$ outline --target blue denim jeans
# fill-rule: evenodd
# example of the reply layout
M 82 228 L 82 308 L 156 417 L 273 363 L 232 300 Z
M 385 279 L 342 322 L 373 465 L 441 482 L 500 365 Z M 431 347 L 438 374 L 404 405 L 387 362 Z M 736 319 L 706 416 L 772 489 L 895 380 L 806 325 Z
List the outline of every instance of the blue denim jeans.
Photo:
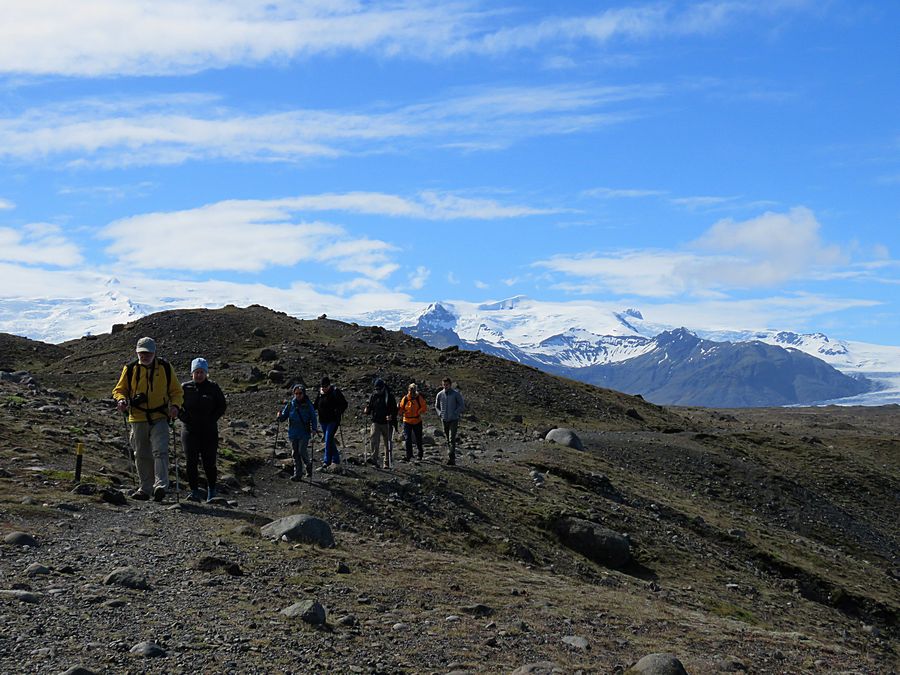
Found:
M 333 463 L 340 464 L 340 453 L 337 446 L 336 437 L 338 426 L 338 422 L 330 422 L 322 425 L 324 434 L 324 450 L 323 463 L 327 466 Z

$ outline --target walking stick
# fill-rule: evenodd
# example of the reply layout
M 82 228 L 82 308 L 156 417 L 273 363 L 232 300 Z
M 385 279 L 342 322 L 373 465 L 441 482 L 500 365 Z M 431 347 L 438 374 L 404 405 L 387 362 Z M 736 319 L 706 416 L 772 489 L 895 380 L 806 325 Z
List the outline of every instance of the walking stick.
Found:
M 387 443 L 386 454 L 387 464 L 388 468 L 393 468 L 392 450 L 393 442 L 393 435 L 389 429 L 388 445 Z
M 366 425 L 364 421 L 361 428 L 362 429 L 361 434 L 363 447 L 364 461 L 364 466 L 367 462 L 367 448 L 368 444 L 367 440 Z
M 177 435 L 174 420 L 170 420 L 169 424 L 172 431 L 173 445 L 173 454 L 175 470 L 176 494 L 176 503 L 180 503 L 180 483 L 177 448 Z
M 270 463 L 274 466 L 276 458 L 276 454 L 278 443 L 278 438 L 281 424 L 277 421 L 276 426 L 275 438 Z
M 313 482 L 313 478 L 315 461 L 315 443 L 314 445 L 315 433 L 310 433 L 309 451 L 310 455 L 309 480 L 310 484 L 314 483 Z
M 123 422 L 125 433 L 125 438 L 128 455 L 131 466 L 131 470 L 136 490 L 138 487 L 138 479 L 135 461 L 134 451 L 130 441 L 130 435 L 128 425 L 128 415 L 127 411 L 123 411 Z

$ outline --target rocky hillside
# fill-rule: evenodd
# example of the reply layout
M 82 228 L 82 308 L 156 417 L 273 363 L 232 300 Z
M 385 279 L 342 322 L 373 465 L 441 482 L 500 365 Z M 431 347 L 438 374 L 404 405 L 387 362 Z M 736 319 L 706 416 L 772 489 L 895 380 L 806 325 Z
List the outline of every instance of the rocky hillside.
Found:
M 887 673 L 897 671 L 900 598 L 900 523 L 892 516 L 900 493 L 899 408 L 667 410 L 633 398 L 551 376 L 482 354 L 435 350 L 404 334 L 324 320 L 302 322 L 259 307 L 155 314 L 111 333 L 54 347 L 31 344 L 3 367 L 14 373 L 0 381 L 0 672 L 89 672 L 607 673 L 620 672 Z M 144 334 L 153 335 L 182 376 L 191 357 L 204 355 L 229 397 L 229 410 L 222 422 L 219 464 L 226 495 L 221 504 L 188 504 L 171 493 L 162 504 L 125 499 L 134 479 L 124 453 L 124 427 L 107 398 L 119 368 Z M 374 375 L 382 375 L 397 391 L 414 378 L 431 395 L 444 372 L 452 374 L 473 406 L 462 425 L 464 447 L 459 466 L 446 468 L 435 417 L 428 414 L 426 459 L 385 470 L 363 464 L 363 429 L 357 413 Z M 314 382 L 326 372 L 344 388 L 352 405 L 343 433 L 344 471 L 315 474 L 312 484 L 287 481 L 287 450 L 273 416 L 289 381 Z M 263 525 L 300 513 L 319 518 L 330 537 L 315 544 L 289 529 L 283 538 Z M 76 442 L 86 447 L 82 483 L 72 484 Z M 49 348 L 60 349 L 58 359 L 18 361 Z

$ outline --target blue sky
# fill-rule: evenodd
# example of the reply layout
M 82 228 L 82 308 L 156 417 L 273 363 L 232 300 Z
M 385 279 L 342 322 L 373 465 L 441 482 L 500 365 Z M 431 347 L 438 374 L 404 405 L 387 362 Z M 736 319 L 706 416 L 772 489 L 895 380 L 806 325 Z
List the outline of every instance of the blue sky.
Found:
M 414 307 L 437 299 L 483 301 L 520 294 L 555 302 L 591 300 L 614 307 L 637 307 L 651 320 L 700 328 L 784 328 L 883 344 L 900 344 L 897 296 L 900 217 L 900 3 L 879 1 L 531 2 L 178 1 L 87 0 L 77 3 L 7 0 L 0 30 L 0 310 L 11 333 L 21 308 L 80 300 L 101 303 L 115 278 L 132 301 L 150 307 L 260 303 L 295 314 L 354 316 L 371 310 Z

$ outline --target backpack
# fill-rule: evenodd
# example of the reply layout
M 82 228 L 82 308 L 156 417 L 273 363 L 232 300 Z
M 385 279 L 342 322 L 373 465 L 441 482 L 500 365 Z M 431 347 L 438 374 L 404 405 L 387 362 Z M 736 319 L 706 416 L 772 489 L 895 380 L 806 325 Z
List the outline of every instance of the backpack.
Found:
M 164 368 L 166 379 L 166 397 L 168 401 L 168 392 L 171 384 L 172 372 L 172 368 L 168 361 L 160 357 L 155 357 L 154 362 L 159 362 Z M 129 394 L 131 394 L 131 390 L 132 377 L 135 367 L 139 364 L 139 360 L 136 358 L 126 364 L 126 381 L 129 387 Z M 133 407 L 146 413 L 164 411 L 167 409 L 167 404 L 164 404 L 157 408 L 148 410 L 138 406 Z M 134 383 L 136 387 L 139 382 L 141 370 L 139 368 L 137 380 Z

